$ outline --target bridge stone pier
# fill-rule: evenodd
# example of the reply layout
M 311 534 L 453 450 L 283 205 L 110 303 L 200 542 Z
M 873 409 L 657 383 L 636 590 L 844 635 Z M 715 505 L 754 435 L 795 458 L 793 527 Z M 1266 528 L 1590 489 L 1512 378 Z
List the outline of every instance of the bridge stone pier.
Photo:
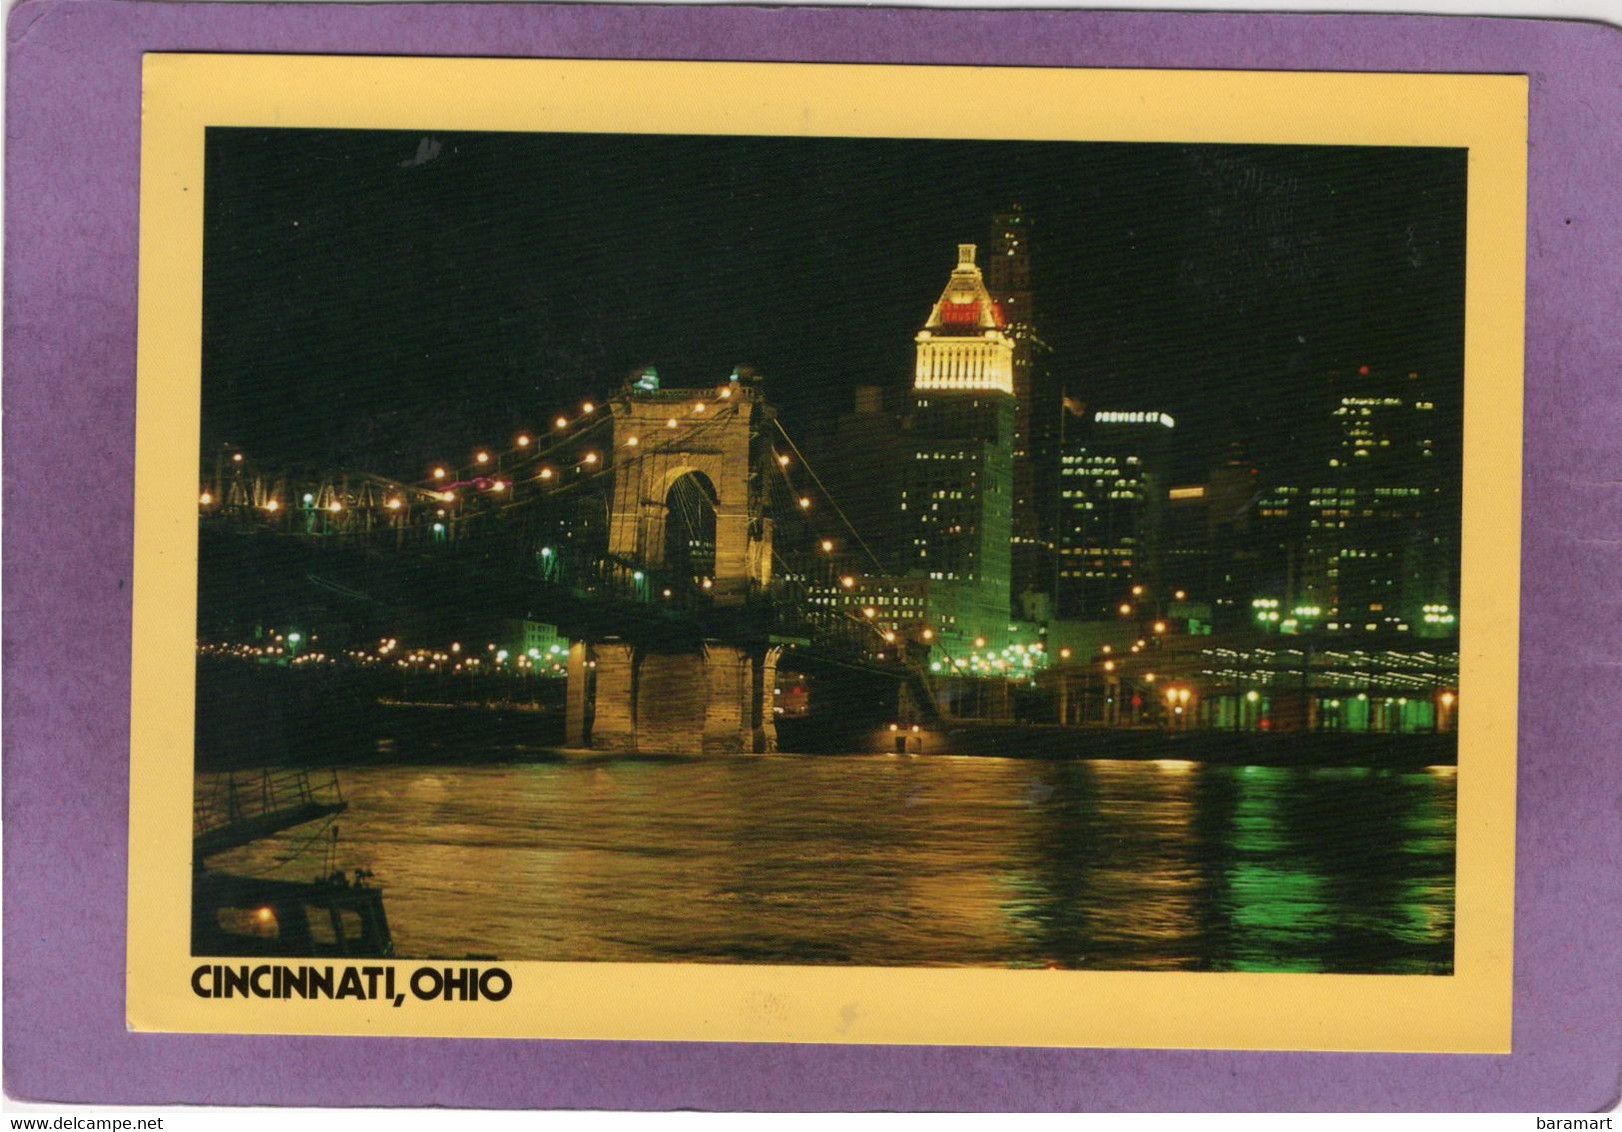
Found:
M 600 642 L 589 647 L 577 643 L 572 651 L 582 654 L 583 687 L 591 688 L 590 696 L 568 696 L 567 744 L 606 751 L 681 754 L 733 754 L 766 753 L 776 750 L 777 740 L 773 706 L 778 650 L 707 642 L 702 651 L 685 653 L 645 649 L 625 642 Z
M 608 514 L 608 550 L 612 559 L 703 595 L 704 604 L 727 623 L 726 610 L 743 605 L 771 580 L 772 524 L 764 509 L 766 475 L 771 472 L 770 412 L 755 382 L 737 379 L 706 389 L 659 389 L 650 373 L 608 403 L 613 432 L 612 493 Z M 606 751 L 683 754 L 762 753 L 777 749 L 773 697 L 779 648 L 766 641 L 714 639 L 704 632 L 700 607 L 698 640 L 650 637 L 575 642 L 569 654 L 566 724 L 567 744 Z

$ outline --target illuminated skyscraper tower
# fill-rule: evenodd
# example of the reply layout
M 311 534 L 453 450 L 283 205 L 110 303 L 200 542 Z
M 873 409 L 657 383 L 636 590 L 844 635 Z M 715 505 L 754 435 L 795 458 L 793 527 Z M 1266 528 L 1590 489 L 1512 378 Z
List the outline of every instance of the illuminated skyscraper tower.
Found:
M 1011 543 L 1013 516 L 1014 343 L 1006 331 L 1005 316 L 985 286 L 972 243 L 958 246 L 958 263 L 916 340 L 915 381 L 900 504 L 907 542 L 902 549 L 912 575 L 930 579 L 930 603 L 943 643 L 965 646 L 982 637 L 992 646 L 1006 639 L 1011 607 Z

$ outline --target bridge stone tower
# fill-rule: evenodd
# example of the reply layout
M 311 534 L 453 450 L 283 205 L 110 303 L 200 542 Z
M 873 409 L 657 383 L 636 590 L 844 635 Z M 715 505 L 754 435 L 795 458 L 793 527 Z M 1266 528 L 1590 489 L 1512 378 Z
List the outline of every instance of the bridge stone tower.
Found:
M 615 639 L 575 644 L 570 655 L 567 730 L 570 745 L 586 745 L 588 663 L 594 692 L 589 746 L 601 750 L 680 754 L 768 752 L 776 748 L 773 699 L 778 649 L 766 639 L 748 639 L 736 629 L 747 621 L 725 615 L 758 595 L 771 580 L 772 524 L 764 509 L 763 477 L 756 474 L 768 443 L 762 437 L 772 415 L 756 382 L 736 376 L 716 388 L 661 389 L 651 369 L 609 402 L 612 442 L 608 553 L 618 567 L 645 571 L 665 585 L 699 588 L 713 614 L 701 645 Z
M 771 520 L 763 514 L 760 483 L 751 477 L 755 469 L 755 439 L 771 416 L 756 383 L 736 380 L 708 389 L 660 389 L 645 378 L 610 403 L 615 451 L 610 464 L 613 478 L 608 551 L 613 558 L 656 570 L 672 565 L 668 555 L 673 493 L 687 481 L 714 512 L 713 567 L 706 576 L 716 604 L 740 604 L 752 589 L 771 581 Z

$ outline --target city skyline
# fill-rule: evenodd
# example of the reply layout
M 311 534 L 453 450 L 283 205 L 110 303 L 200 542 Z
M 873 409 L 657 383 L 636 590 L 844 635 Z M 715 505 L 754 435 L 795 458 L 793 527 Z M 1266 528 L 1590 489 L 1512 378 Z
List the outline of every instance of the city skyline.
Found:
M 904 391 L 911 373 L 911 341 L 958 242 L 986 245 L 992 215 L 1020 202 L 1036 230 L 1032 270 L 1038 332 L 1051 348 L 1043 359 L 1056 386 L 1092 404 L 1159 405 L 1179 416 L 1185 477 L 1238 441 L 1263 462 L 1286 465 L 1303 409 L 1326 372 L 1372 362 L 1462 381 L 1463 151 L 1214 146 L 211 130 L 205 229 L 204 442 L 234 442 L 279 456 L 356 462 L 406 476 L 497 431 L 527 426 L 552 403 L 611 389 L 636 365 L 655 363 L 672 384 L 708 384 L 742 361 L 760 369 L 785 416 L 809 432 L 827 426 L 861 384 Z

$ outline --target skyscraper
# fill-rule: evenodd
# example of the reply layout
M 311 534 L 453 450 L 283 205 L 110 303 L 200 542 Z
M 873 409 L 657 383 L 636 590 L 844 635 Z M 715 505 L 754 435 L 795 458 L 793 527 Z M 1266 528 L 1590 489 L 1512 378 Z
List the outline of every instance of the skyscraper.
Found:
M 917 336 L 913 399 L 902 474 L 901 525 L 908 538 L 902 549 L 911 575 L 932 580 L 931 595 L 940 595 L 941 623 L 935 627 L 945 645 L 965 646 L 981 638 L 994 647 L 1006 639 L 1011 607 L 1011 544 L 1014 508 L 1013 456 L 1015 427 L 1014 342 L 1007 332 L 1005 315 L 984 283 L 973 243 L 958 245 L 958 263 Z
M 1012 587 L 1015 595 L 1030 591 L 1050 593 L 1053 549 L 1051 482 L 1046 483 L 1041 471 L 1051 463 L 1051 434 L 1057 411 L 1039 413 L 1039 402 L 1046 400 L 1038 387 L 1037 356 L 1043 345 L 1037 334 L 1031 271 L 1032 239 L 1031 224 L 1018 203 L 993 217 L 991 246 L 986 269 L 987 289 L 1003 315 L 1005 332 L 1012 343 L 1012 391 L 1015 401 L 1012 448 L 1013 486 Z
M 1365 364 L 1332 380 L 1333 448 L 1319 486 L 1311 489 L 1308 547 L 1309 577 L 1321 586 L 1325 615 L 1360 630 L 1420 628 L 1426 606 L 1449 610 L 1456 603 L 1457 499 L 1448 499 L 1439 456 L 1447 428 L 1440 422 L 1436 399 L 1419 373 L 1405 368 L 1390 371 Z
M 1173 417 L 1157 410 L 1089 410 L 1072 437 L 1065 440 L 1060 457 L 1060 513 L 1057 615 L 1066 618 L 1091 619 L 1109 616 L 1119 603 L 1130 598 L 1134 584 L 1156 593 L 1162 580 L 1162 527 L 1168 485 Z
M 1444 471 L 1453 433 L 1424 377 L 1406 368 L 1387 370 L 1365 364 L 1330 377 L 1324 422 L 1304 447 L 1309 463 L 1257 493 L 1253 537 L 1261 568 L 1252 572 L 1252 596 L 1259 620 L 1277 608 L 1282 631 L 1383 632 L 1447 635 L 1456 625 L 1459 502 Z

